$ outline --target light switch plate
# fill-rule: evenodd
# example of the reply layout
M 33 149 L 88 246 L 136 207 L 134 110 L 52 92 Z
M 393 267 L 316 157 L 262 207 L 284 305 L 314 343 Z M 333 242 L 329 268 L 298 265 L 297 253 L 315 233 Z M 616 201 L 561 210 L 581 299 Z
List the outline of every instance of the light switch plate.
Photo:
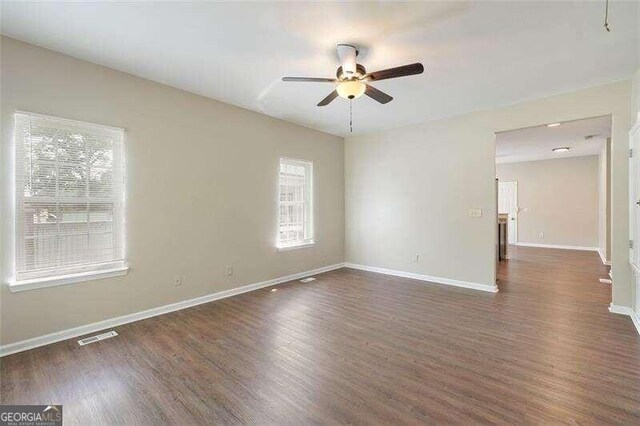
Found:
M 475 208 L 473 209 L 469 209 L 469 217 L 472 218 L 481 218 L 484 210 Z

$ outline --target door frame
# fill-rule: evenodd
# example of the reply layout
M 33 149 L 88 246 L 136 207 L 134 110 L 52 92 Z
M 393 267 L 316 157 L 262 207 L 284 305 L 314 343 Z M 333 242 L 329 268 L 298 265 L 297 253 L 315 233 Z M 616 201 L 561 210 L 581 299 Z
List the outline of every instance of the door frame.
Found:
M 515 188 L 515 210 L 514 221 L 513 244 L 517 246 L 518 240 L 518 217 L 519 213 L 518 200 L 518 181 L 498 181 L 498 197 L 499 195 L 499 185 L 504 183 L 505 184 L 513 184 Z M 507 227 L 508 230 L 508 224 Z

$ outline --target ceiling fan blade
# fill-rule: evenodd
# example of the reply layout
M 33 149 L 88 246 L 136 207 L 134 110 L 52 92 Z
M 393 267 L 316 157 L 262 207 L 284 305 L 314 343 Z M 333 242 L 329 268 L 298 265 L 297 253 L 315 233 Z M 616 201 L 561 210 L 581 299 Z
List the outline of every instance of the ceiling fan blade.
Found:
M 334 82 L 337 80 L 330 78 L 321 78 L 299 77 L 283 77 L 282 80 L 286 82 Z
M 365 93 L 366 95 L 382 104 L 385 104 L 393 100 L 393 97 L 369 85 L 366 85 Z
M 338 44 L 336 47 L 338 56 L 342 67 L 343 72 L 346 77 L 350 77 L 354 75 L 357 71 L 356 62 L 357 50 L 354 46 L 345 44 Z
M 317 106 L 325 106 L 329 104 L 331 102 L 338 96 L 338 92 L 335 90 L 334 90 L 326 97 L 317 104 Z
M 424 66 L 420 63 L 416 63 L 408 65 L 387 69 L 366 74 L 363 79 L 367 81 L 375 81 L 406 76 L 420 74 L 424 72 Z

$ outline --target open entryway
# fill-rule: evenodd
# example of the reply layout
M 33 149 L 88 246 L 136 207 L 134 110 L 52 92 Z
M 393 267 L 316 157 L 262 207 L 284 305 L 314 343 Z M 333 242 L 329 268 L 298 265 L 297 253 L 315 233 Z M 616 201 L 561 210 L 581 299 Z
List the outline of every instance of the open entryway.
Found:
M 530 255 L 532 250 L 518 249 L 523 247 L 547 250 L 549 256 L 558 258 L 558 250 L 569 250 L 586 252 L 603 266 L 610 265 L 611 248 L 610 235 L 611 221 L 609 188 L 610 184 L 611 116 L 604 116 L 564 122 L 549 123 L 537 126 L 498 133 L 496 137 L 496 178 L 498 182 L 498 223 L 502 223 L 500 230 L 500 261 L 507 262 Z M 605 267 L 601 278 L 606 282 L 610 277 Z

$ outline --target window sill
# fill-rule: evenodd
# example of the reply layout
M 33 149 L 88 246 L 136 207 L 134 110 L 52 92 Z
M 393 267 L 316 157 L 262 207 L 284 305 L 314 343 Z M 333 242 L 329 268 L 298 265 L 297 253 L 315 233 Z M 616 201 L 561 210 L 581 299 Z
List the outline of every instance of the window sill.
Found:
M 97 271 L 84 272 L 80 273 L 42 278 L 38 278 L 13 282 L 9 283 L 9 288 L 11 292 L 19 292 L 32 290 L 49 287 L 72 284 L 126 275 L 129 269 L 128 266 L 119 266 L 119 267 Z
M 281 246 L 277 247 L 278 252 L 279 251 L 287 251 L 305 248 L 309 248 L 315 246 L 315 241 L 310 241 L 312 242 L 307 242 L 293 245 Z

